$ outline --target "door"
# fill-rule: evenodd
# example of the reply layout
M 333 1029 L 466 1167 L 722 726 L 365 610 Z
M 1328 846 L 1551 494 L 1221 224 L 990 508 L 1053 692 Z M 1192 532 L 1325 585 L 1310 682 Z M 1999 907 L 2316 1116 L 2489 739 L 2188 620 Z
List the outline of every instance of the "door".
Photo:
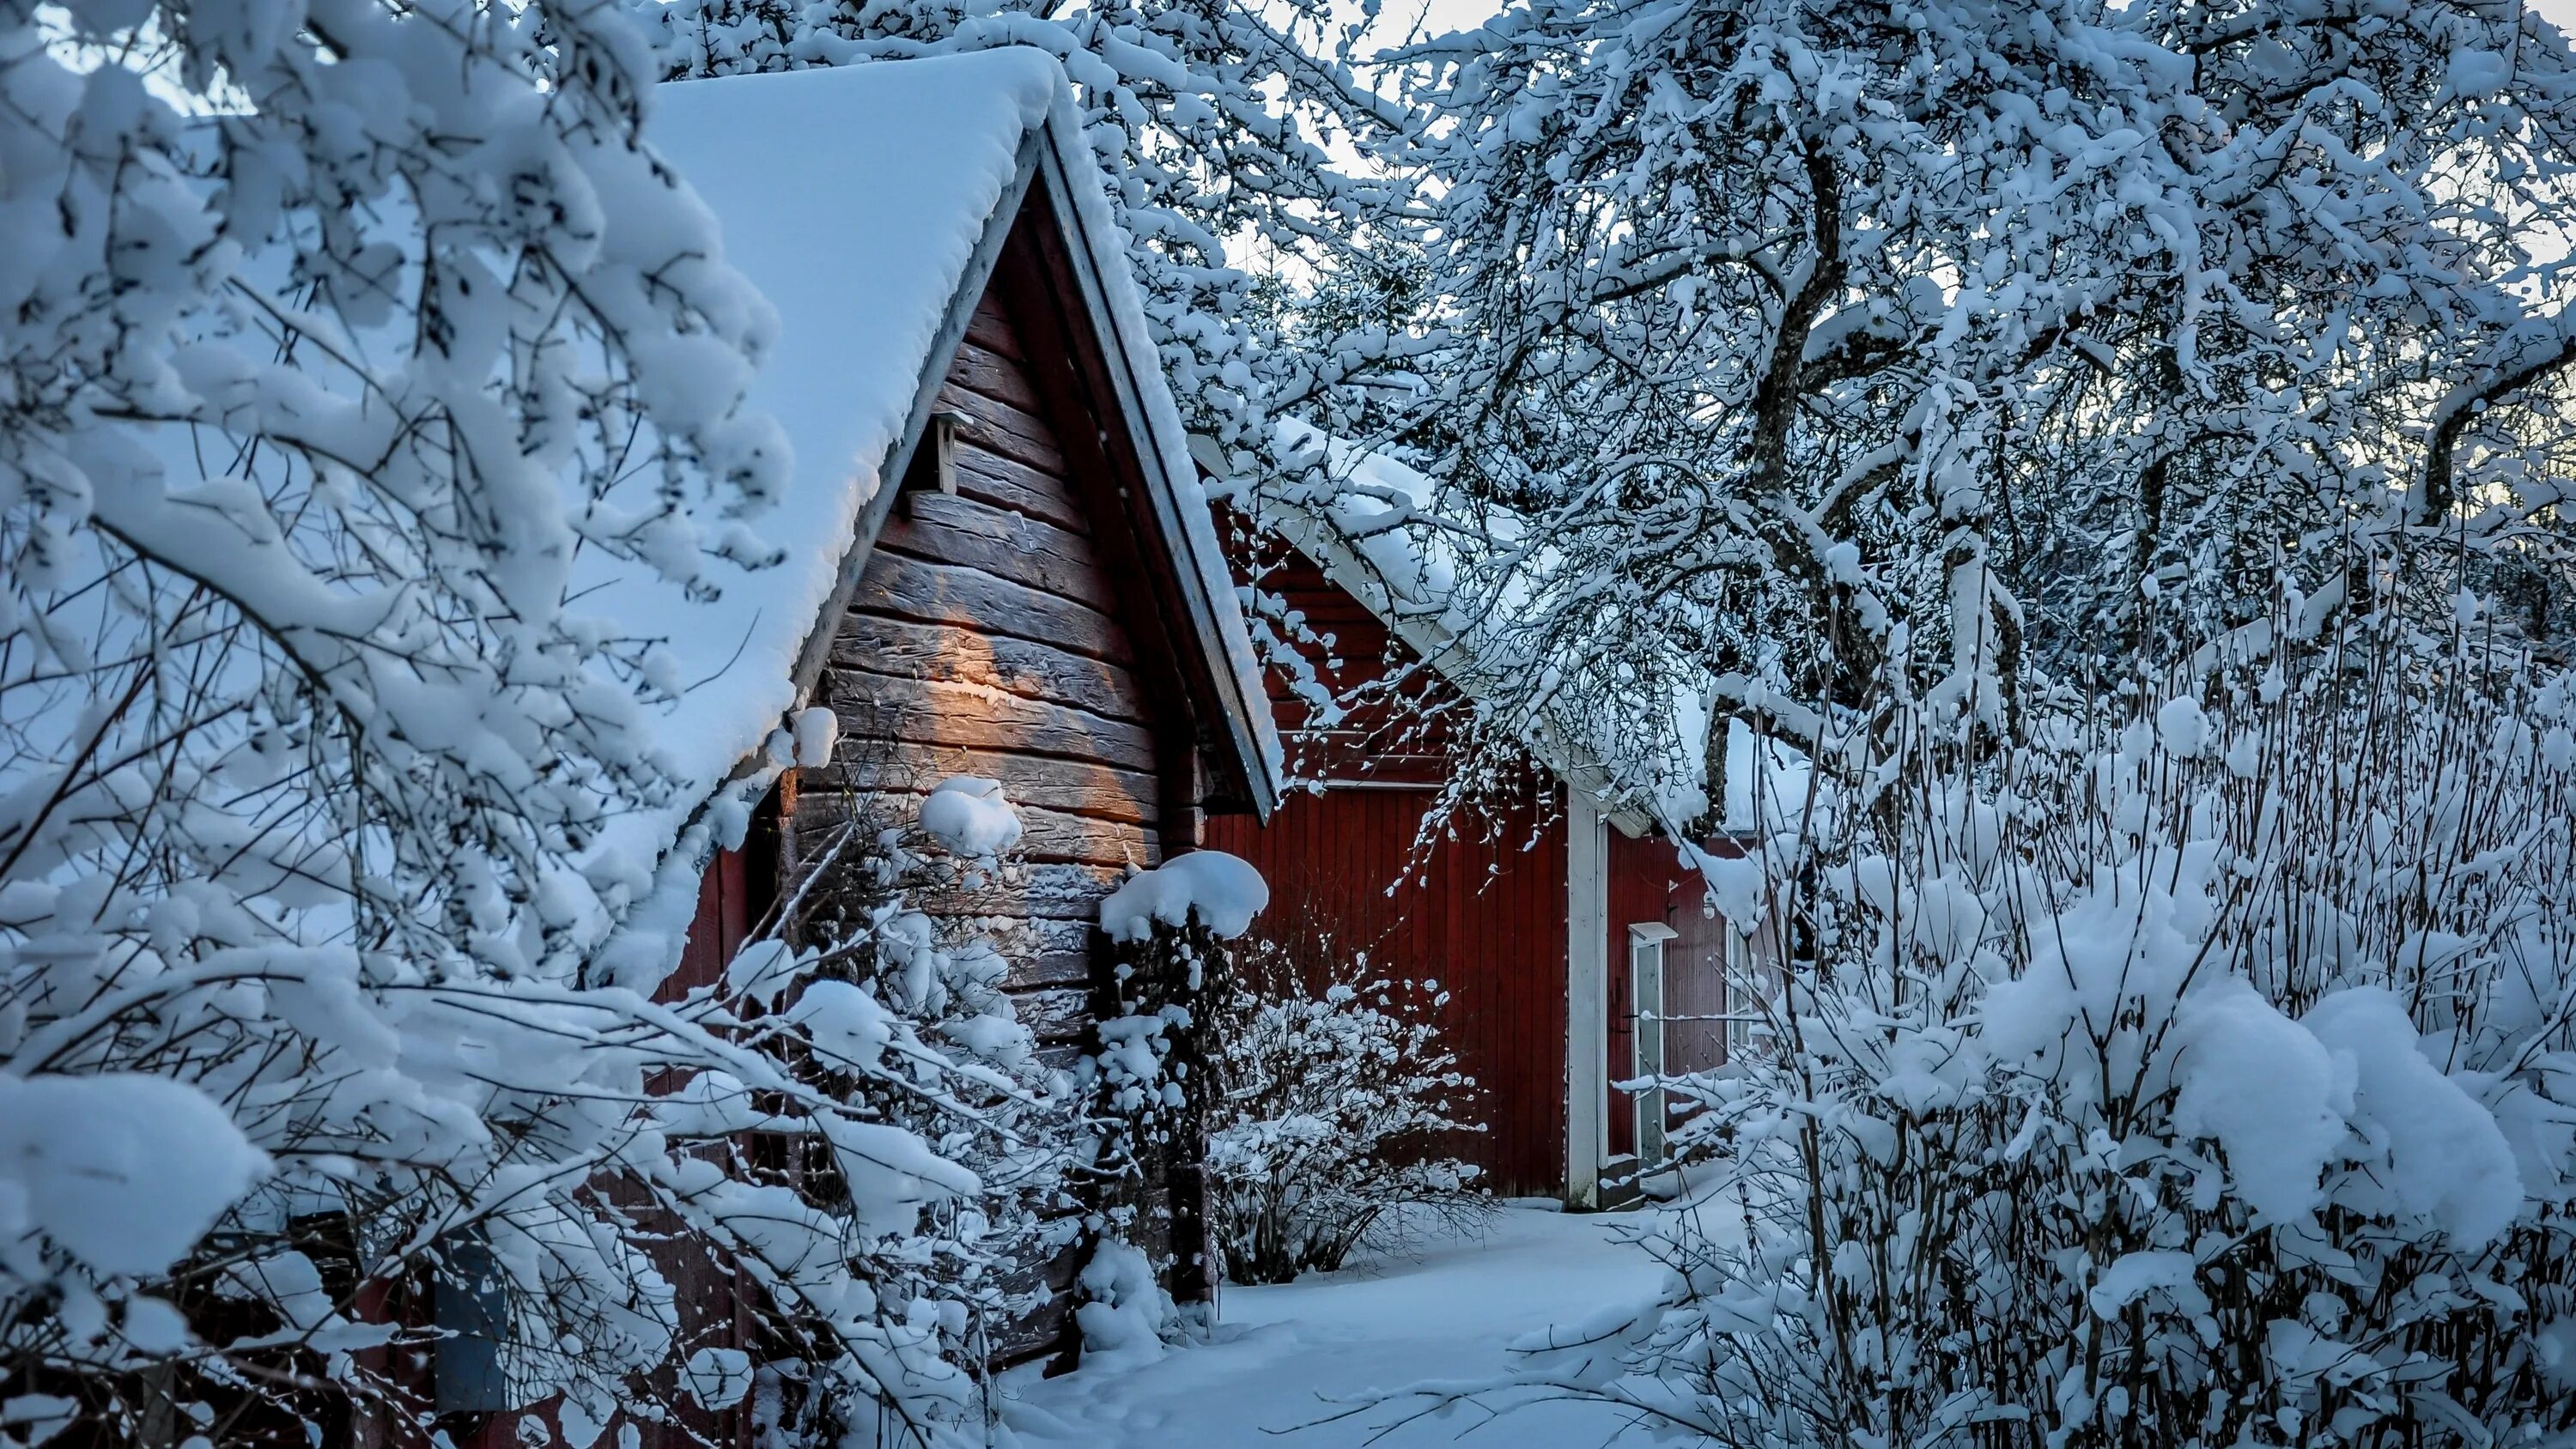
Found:
M 1665 993 L 1665 945 L 1678 934 L 1671 927 L 1658 923 L 1638 923 L 1630 927 L 1630 1000 L 1633 1005 L 1630 1076 L 1641 1078 L 1659 1077 L 1666 1071 Z M 1665 1159 L 1666 1096 L 1660 1087 L 1646 1086 L 1633 1093 L 1635 1153 L 1641 1168 Z

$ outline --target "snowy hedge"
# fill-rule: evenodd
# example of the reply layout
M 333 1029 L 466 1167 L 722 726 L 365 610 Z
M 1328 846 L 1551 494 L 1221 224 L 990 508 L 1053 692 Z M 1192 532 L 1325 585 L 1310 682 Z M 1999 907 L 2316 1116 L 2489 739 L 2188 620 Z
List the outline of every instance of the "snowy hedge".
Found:
M 1661 1304 L 1531 1362 L 1536 1380 L 1613 1397 L 1735 1444 L 2031 1445 L 2456 1444 L 2555 1442 L 2576 1427 L 2576 1258 L 2568 1207 L 2576 1156 L 2576 703 L 2564 679 L 2533 686 L 2452 658 L 2490 691 L 2415 693 L 2361 650 L 2302 667 L 2228 671 L 2188 694 L 2113 697 L 2010 755 L 1977 762 L 1920 722 L 1852 750 L 1858 773 L 1825 781 L 1771 821 L 1756 909 L 1785 922 L 1800 949 L 1767 1027 L 1774 1053 L 1685 1089 L 1707 1107 L 1685 1133 L 1726 1143 L 1724 1180 L 1703 1214 L 1659 1244 L 1678 1272 Z

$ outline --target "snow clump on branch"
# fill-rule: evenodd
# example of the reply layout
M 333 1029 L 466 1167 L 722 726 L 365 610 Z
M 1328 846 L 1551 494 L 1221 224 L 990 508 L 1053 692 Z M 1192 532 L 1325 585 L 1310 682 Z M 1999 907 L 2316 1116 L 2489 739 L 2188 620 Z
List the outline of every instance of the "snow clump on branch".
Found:
M 955 776 L 942 781 L 921 803 L 918 822 L 927 834 L 950 852 L 972 859 L 992 858 L 1015 847 L 1024 827 L 998 781 L 974 776 Z
M 1137 943 L 1150 939 L 1156 921 L 1171 927 L 1185 926 L 1194 915 L 1220 940 L 1241 936 L 1269 900 L 1269 888 L 1256 869 L 1238 857 L 1219 851 L 1199 850 L 1173 858 L 1160 867 L 1133 875 L 1104 901 L 1099 912 L 1103 930 L 1114 942 Z

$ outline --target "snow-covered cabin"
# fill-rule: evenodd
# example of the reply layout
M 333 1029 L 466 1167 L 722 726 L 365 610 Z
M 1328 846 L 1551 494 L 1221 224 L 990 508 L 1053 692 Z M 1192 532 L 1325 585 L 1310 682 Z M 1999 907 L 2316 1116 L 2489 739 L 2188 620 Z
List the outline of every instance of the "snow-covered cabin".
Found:
M 1752 1010 L 1728 991 L 1768 944 L 1760 931 L 1749 940 L 1709 907 L 1707 883 L 1650 811 L 1603 806 L 1612 782 L 1572 744 L 1540 741 L 1524 779 L 1419 858 L 1413 849 L 1449 770 L 1452 741 L 1438 721 L 1487 687 L 1478 663 L 1417 599 L 1390 602 L 1388 578 L 1415 566 L 1367 553 L 1404 543 L 1353 521 L 1265 505 L 1259 531 L 1240 519 L 1229 531 L 1239 579 L 1276 598 L 1331 649 L 1311 682 L 1271 670 L 1266 689 L 1295 783 L 1273 817 L 1212 822 L 1208 843 L 1254 863 L 1272 887 L 1261 930 L 1289 941 L 1329 938 L 1337 951 L 1365 950 L 1377 974 L 1437 982 L 1448 994 L 1441 1023 L 1465 1070 L 1481 1085 L 1486 1132 L 1455 1135 L 1445 1149 L 1484 1168 L 1488 1185 L 1504 1194 L 1558 1196 L 1570 1208 L 1596 1208 L 1629 1199 L 1662 1151 L 1663 1094 L 1620 1091 L 1619 1080 L 1721 1067 L 1750 1040 Z M 1335 442 L 1333 467 L 1357 471 L 1360 496 L 1427 496 L 1429 483 L 1382 455 L 1349 455 Z M 1325 717 L 1312 703 L 1316 685 L 1338 700 L 1394 676 L 1401 685 Z M 1741 855 L 1739 841 L 1724 834 L 1698 844 L 1716 857 Z M 1736 824 L 1746 803 L 1730 799 L 1720 819 Z
M 1091 1030 L 1101 903 L 1126 872 L 1198 846 L 1209 816 L 1264 816 L 1276 800 L 1278 749 L 1242 618 L 1090 149 L 1081 136 L 1061 68 L 1041 51 L 1009 51 L 671 84 L 659 88 L 649 134 L 721 223 L 724 253 L 777 307 L 777 336 L 748 400 L 782 424 L 796 459 L 785 495 L 750 526 L 787 558 L 725 581 L 720 602 L 691 606 L 677 649 L 690 687 L 664 728 L 679 772 L 705 791 L 769 748 L 784 719 L 805 726 L 818 706 L 837 716 L 828 765 L 803 760 L 705 877 L 670 992 L 710 981 L 817 847 L 850 819 L 901 815 L 951 776 L 998 780 L 1021 819 L 1024 873 L 926 909 L 971 916 L 1012 965 L 1005 987 L 1042 1048 L 1069 1059 Z M 1000 1359 L 1052 1348 L 1057 1312 L 995 1345 Z M 1176 1297 L 1197 1291 L 1188 1244 L 1176 1243 Z

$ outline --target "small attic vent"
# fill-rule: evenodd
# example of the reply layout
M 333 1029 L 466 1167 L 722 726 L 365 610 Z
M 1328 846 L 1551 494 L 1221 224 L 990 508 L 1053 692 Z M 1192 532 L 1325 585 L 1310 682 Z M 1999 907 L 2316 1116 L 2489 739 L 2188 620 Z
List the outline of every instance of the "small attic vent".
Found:
M 909 467 L 903 489 L 908 494 L 935 493 L 954 496 L 957 492 L 955 461 L 956 435 L 966 421 L 962 413 L 943 409 L 932 414 Z

